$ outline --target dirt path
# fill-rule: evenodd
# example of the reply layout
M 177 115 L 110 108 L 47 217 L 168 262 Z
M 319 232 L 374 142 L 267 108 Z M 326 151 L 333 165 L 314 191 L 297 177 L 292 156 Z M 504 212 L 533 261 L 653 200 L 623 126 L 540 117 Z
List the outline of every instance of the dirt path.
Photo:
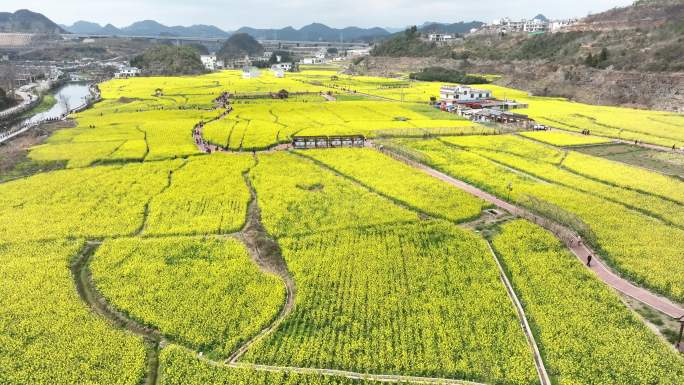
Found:
M 598 258 L 596 253 L 584 244 L 578 244 L 578 235 L 570 229 L 559 224 L 538 216 L 527 210 L 509 203 L 476 187 L 438 171 L 423 164 L 415 162 L 397 154 L 391 153 L 390 155 L 432 176 L 495 205 L 500 208 L 513 214 L 529 220 L 541 226 L 555 234 L 573 253 L 579 260 L 586 264 L 586 257 L 591 254 L 593 258 L 592 264 L 589 268 L 604 282 L 618 291 L 643 303 L 675 319 L 684 315 L 684 307 L 674 303 L 668 299 L 637 286 L 615 274 Z
M 159 331 L 145 326 L 133 320 L 110 305 L 107 301 L 97 290 L 87 265 L 101 244 L 101 242 L 89 241 L 71 265 L 71 270 L 75 283 L 77 291 L 82 300 L 96 313 L 107 320 L 118 329 L 124 330 L 143 338 L 147 353 L 147 365 L 144 384 L 153 385 L 157 382 L 159 367 L 159 354 L 161 347 L 168 343 Z
M 147 366 L 144 383 L 148 385 L 155 385 L 160 378 L 159 357 L 160 350 L 166 345 L 170 343 L 158 330 L 144 326 L 115 309 L 97 290 L 89 272 L 88 265 L 92 257 L 101 243 L 94 241 L 89 241 L 72 263 L 71 269 L 78 293 L 82 300 L 96 313 L 110 322 L 116 328 L 127 331 L 143 338 L 147 351 Z M 266 372 L 293 373 L 314 375 L 333 376 L 359 380 L 372 380 L 380 382 L 389 382 L 423 384 L 478 385 L 485 384 L 463 380 L 415 376 L 372 374 L 360 373 L 334 369 L 294 367 L 263 365 L 234 362 L 255 342 L 276 328 L 281 320 L 291 311 L 294 301 L 294 291 L 288 295 L 290 306 L 286 305 L 276 321 L 245 345 L 228 360 L 224 362 L 215 361 L 201 355 L 192 349 L 182 346 L 188 351 L 194 353 L 196 357 L 216 367 L 237 368 L 247 368 L 258 371 Z M 256 222 L 251 220 L 251 225 L 246 226 L 247 231 L 256 230 L 259 226 L 258 215 Z M 280 271 L 282 265 L 267 263 L 268 269 Z M 258 205 L 253 205 L 251 209 L 258 214 Z M 261 258 L 257 261 L 265 261 Z
M 466 385 L 486 385 L 481 383 L 471 381 L 443 378 L 414 376 L 394 375 L 373 374 L 361 373 L 343 370 L 294 367 L 284 367 L 264 365 L 246 364 L 238 363 L 240 364 L 229 364 L 225 366 L 236 368 L 247 368 L 260 371 L 273 372 L 287 372 L 312 375 L 334 376 L 357 380 L 364 380 L 382 382 L 422 384 Z
M 252 258 L 262 271 L 279 276 L 284 282 L 286 290 L 286 300 L 280 312 L 274 321 L 263 329 L 255 336 L 242 345 L 227 359 L 226 363 L 234 364 L 255 344 L 273 332 L 293 310 L 295 305 L 296 285 L 289 271 L 278 244 L 267 232 L 261 221 L 261 214 L 256 191 L 252 184 L 247 170 L 243 175 L 246 184 L 250 190 L 251 200 L 248 209 L 248 216 L 240 237 L 246 246 Z
M 329 93 L 322 92 L 321 94 L 324 99 L 329 102 L 333 102 L 337 100 L 332 94 L 327 94 Z
M 232 112 L 232 107 L 228 106 L 221 114 L 214 118 L 206 122 L 198 122 L 193 128 L 192 135 L 193 133 L 193 139 L 196 145 L 200 151 L 205 153 L 218 152 L 222 152 L 229 151 L 225 148 L 217 145 L 211 144 L 203 138 L 203 130 L 204 126 L 208 124 L 222 119 Z

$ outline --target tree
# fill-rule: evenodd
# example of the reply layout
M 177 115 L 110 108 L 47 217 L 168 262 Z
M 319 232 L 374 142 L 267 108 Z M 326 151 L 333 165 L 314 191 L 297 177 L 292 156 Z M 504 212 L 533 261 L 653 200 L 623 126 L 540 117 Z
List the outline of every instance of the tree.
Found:
M 329 48 L 328 47 L 327 53 L 331 55 L 336 55 L 340 52 L 339 51 L 337 48 L 333 47 Z
M 71 108 L 70 102 L 68 98 L 65 94 L 59 94 L 58 97 L 58 102 L 59 104 L 62 108 L 66 115 L 70 112 Z
M 7 108 L 12 104 L 10 98 L 8 98 L 4 89 L 0 88 L 0 110 L 6 109 Z
M 269 64 L 272 65 L 281 62 L 292 62 L 295 60 L 294 59 L 289 52 L 285 51 L 278 50 L 273 52 L 269 60 Z M 280 58 L 280 60 L 277 59 Z
M 592 54 L 593 53 L 589 53 L 585 59 L 585 65 L 589 66 L 590 67 L 594 67 L 595 65 L 595 60 Z
M 600 53 L 598 58 L 598 62 L 601 63 L 607 61 L 609 55 L 608 50 L 606 47 L 603 47 Z

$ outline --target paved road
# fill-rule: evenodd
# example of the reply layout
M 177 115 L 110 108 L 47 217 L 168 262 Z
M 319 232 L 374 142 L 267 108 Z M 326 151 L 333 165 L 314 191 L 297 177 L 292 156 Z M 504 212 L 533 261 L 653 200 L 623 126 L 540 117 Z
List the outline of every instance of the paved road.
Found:
M 454 178 L 425 165 L 410 160 L 395 154 L 389 154 L 400 159 L 430 175 L 495 205 L 511 213 L 535 222 L 555 234 L 566 244 L 576 257 L 586 265 L 587 256 L 591 254 L 593 258 L 590 269 L 603 281 L 614 289 L 643 303 L 673 318 L 678 318 L 684 316 L 684 307 L 645 289 L 637 286 L 613 273 L 598 257 L 596 253 L 583 243 L 578 243 L 579 236 L 573 231 L 561 225 L 540 217 L 527 210 L 511 204 L 476 187 Z
M 31 92 L 27 90 L 22 88 L 14 93 L 22 99 L 22 100 L 19 104 L 13 107 L 0 111 L 0 119 L 23 112 L 36 98 Z

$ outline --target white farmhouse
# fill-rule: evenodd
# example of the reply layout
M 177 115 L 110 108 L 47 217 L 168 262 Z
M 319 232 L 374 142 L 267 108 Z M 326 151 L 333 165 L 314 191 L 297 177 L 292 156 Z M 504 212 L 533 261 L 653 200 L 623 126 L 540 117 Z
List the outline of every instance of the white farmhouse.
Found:
M 206 69 L 213 71 L 224 67 L 224 63 L 222 60 L 218 60 L 217 56 L 215 55 L 201 55 L 200 58 L 202 63 Z
M 353 49 L 347 50 L 347 55 L 353 58 L 369 55 L 371 50 L 370 46 L 367 48 Z
M 302 64 L 307 65 L 313 65 L 320 64 L 324 63 L 324 60 L 317 57 L 309 57 L 311 58 L 306 58 L 302 59 Z
M 135 77 L 140 75 L 141 71 L 139 68 L 133 67 L 123 67 L 119 69 L 119 71 L 115 73 L 115 78 L 124 78 Z
M 454 39 L 454 36 L 450 34 L 449 34 L 432 33 L 428 35 L 428 40 L 432 42 L 446 42 L 450 41 Z
M 453 105 L 459 103 L 470 102 L 474 102 L 492 99 L 492 94 L 491 90 L 477 89 L 465 86 L 455 86 L 445 85 L 440 88 L 440 101 L 448 105 Z
M 277 70 L 281 70 L 286 72 L 291 71 L 292 67 L 292 63 L 282 62 L 284 63 L 279 63 L 273 64 L 271 68 L 273 71 Z

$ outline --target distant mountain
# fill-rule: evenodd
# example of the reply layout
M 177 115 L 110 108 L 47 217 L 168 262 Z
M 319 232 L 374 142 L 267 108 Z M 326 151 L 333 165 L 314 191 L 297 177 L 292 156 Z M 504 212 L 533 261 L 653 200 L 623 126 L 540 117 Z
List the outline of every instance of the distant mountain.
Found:
M 65 26 L 64 28 L 73 33 L 78 34 L 101 34 L 103 28 L 100 24 L 84 21 L 77 21 L 71 26 Z
M 48 34 L 59 34 L 67 32 L 58 25 L 43 15 L 39 13 L 32 12 L 27 10 L 19 10 L 13 13 L 0 12 L 0 32 L 11 33 L 25 33 Z
M 485 24 L 479 21 L 472 21 L 470 22 L 459 22 L 450 24 L 440 23 L 426 23 L 419 27 L 419 32 L 430 33 L 442 33 L 463 34 L 468 33 L 471 29 L 475 28 L 479 28 Z
M 385 30 L 392 34 L 403 31 L 408 27 L 384 27 Z
M 123 34 L 122 33 L 122 31 L 116 27 L 111 24 L 107 24 L 106 26 L 102 27 L 101 31 L 100 29 L 100 34 L 114 36 Z
M 209 38 L 229 38 L 232 34 L 210 25 L 194 25 L 189 27 L 179 26 L 166 26 L 153 20 L 144 20 L 119 29 L 110 24 L 104 27 L 98 24 L 85 21 L 80 21 L 64 28 L 70 32 L 78 34 L 135 36 L 171 36 Z M 280 29 L 259 29 L 247 27 L 240 28 L 236 33 L 245 33 L 259 40 L 291 40 L 314 41 L 360 41 L 371 40 L 390 35 L 387 30 L 377 27 L 368 29 L 353 27 L 349 27 L 342 29 L 335 29 L 319 23 L 314 23 L 297 30 L 292 27 L 288 27 Z
M 131 36 L 148 36 L 152 37 L 159 36 L 173 36 L 188 37 L 211 38 L 227 38 L 231 34 L 214 26 L 204 25 L 194 25 L 189 27 L 179 26 L 175 26 L 169 27 L 152 20 L 145 20 L 134 23 L 129 26 L 120 29 L 110 24 L 103 27 L 99 24 L 85 21 L 79 21 L 70 26 L 66 26 L 65 29 L 72 33 L 79 34 Z
M 240 33 L 246 33 L 259 40 L 290 40 L 313 41 L 355 41 L 372 40 L 376 38 L 391 35 L 388 31 L 382 28 L 377 27 L 367 29 L 355 27 L 349 27 L 342 29 L 332 28 L 320 23 L 313 23 L 298 30 L 290 26 L 280 29 L 258 29 L 247 27 L 240 28 L 235 32 Z
M 542 14 L 539 14 L 537 15 L 530 20 L 534 20 L 537 19 L 545 22 L 549 22 L 550 21 L 546 16 Z
M 127 27 L 121 29 L 123 35 L 142 36 L 154 36 L 173 35 L 172 29 L 157 22 L 153 20 L 142 20 L 134 23 Z

